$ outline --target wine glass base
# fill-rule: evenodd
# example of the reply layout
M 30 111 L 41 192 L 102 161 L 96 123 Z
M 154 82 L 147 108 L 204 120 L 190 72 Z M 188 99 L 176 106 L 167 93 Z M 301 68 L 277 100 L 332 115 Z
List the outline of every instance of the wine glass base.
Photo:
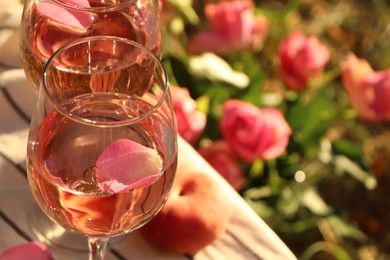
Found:
M 88 243 L 87 239 L 83 236 L 73 233 L 64 229 L 49 219 L 41 210 L 37 205 L 34 205 L 32 210 L 30 214 L 30 226 L 32 231 L 39 241 L 43 242 L 50 247 L 54 247 L 60 249 L 81 253 L 88 253 Z

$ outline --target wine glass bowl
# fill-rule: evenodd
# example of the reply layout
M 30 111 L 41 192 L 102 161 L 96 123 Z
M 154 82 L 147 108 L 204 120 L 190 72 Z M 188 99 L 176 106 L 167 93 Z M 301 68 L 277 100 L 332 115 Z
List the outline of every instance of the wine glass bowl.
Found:
M 177 157 L 176 129 L 171 99 L 168 87 L 168 78 L 158 57 L 138 43 L 124 38 L 95 36 L 76 40 L 61 47 L 49 59 L 44 69 L 44 75 L 38 94 L 37 106 L 30 127 L 27 157 L 28 179 L 33 196 L 44 213 L 65 229 L 90 237 L 91 248 L 95 248 L 99 241 L 104 241 L 108 238 L 128 233 L 142 226 L 157 214 L 167 199 L 173 183 L 176 169 Z
M 44 64 L 55 51 L 66 43 L 81 38 L 91 36 L 116 36 L 130 39 L 140 43 L 159 56 L 161 51 L 161 30 L 158 6 L 158 0 L 102 0 L 25 0 L 21 24 L 20 43 L 20 47 L 23 67 L 27 78 L 35 90 L 38 89 L 42 74 Z

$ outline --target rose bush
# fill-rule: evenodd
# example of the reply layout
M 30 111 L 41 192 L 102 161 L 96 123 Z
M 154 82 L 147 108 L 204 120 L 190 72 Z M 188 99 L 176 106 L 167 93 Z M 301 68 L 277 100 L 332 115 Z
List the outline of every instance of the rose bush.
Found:
M 388 27 L 390 4 L 385 1 L 335 0 L 282 1 L 224 0 L 189 1 L 167 0 L 162 8 L 164 23 L 163 52 L 162 59 L 168 71 L 172 85 L 185 86 L 193 102 L 191 110 L 201 111 L 206 117 L 204 128 L 192 139 L 191 144 L 241 195 L 247 202 L 279 235 L 300 259 L 361 259 L 363 251 L 374 259 L 386 259 L 390 246 L 388 238 L 390 222 L 387 217 L 390 213 L 390 204 L 386 199 L 390 178 L 389 81 L 390 55 L 388 51 Z M 245 180 L 238 186 L 230 177 L 242 175 Z M 191 118 L 178 114 L 178 124 Z

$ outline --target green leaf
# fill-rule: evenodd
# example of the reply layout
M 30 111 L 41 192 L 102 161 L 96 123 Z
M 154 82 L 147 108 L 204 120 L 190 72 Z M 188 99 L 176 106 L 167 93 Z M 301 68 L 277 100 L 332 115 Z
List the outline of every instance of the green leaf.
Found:
M 342 173 L 345 172 L 349 174 L 357 180 L 363 183 L 367 189 L 373 189 L 377 186 L 377 182 L 375 178 L 370 174 L 365 171 L 358 165 L 347 157 L 343 155 L 339 155 L 334 157 L 333 161 L 336 169 L 337 170 Z
M 174 77 L 176 81 L 179 86 L 184 86 L 190 89 L 196 88 L 194 86 L 194 81 L 191 76 L 187 68 L 187 64 L 183 61 L 179 59 L 172 57 L 170 57 L 164 60 L 164 64 L 168 64 L 169 65 L 165 65 L 170 67 L 170 71 Z
M 319 148 L 319 142 L 322 138 L 329 128 L 333 127 L 336 121 L 336 110 L 334 102 L 331 99 L 331 94 L 327 91 L 323 90 L 318 92 L 316 96 L 308 103 L 304 102 L 302 95 L 290 104 L 289 102 L 286 114 L 286 118 L 293 130 L 294 139 L 297 144 L 302 146 L 304 154 L 312 158 L 317 156 Z
M 352 159 L 353 160 L 361 160 L 362 155 L 360 149 L 362 148 L 358 145 L 353 143 L 348 140 L 344 139 L 339 139 L 334 142 L 333 141 L 332 148 L 334 153 L 344 155 Z
M 243 195 L 243 196 L 245 199 L 253 201 L 253 200 L 257 200 L 269 197 L 272 195 L 272 192 L 270 188 L 266 186 L 262 187 L 260 187 L 252 188 L 248 189 Z
M 261 105 L 261 98 L 262 92 L 261 92 L 264 82 L 265 81 L 267 77 L 267 73 L 263 72 L 259 72 L 257 76 L 252 77 L 251 80 L 249 87 L 246 89 L 246 93 L 239 98 L 242 100 L 253 104 L 256 106 L 260 107 Z
M 264 164 L 262 160 L 256 160 L 252 163 L 249 174 L 253 178 L 259 178 L 263 173 L 264 168 Z
M 347 237 L 355 239 L 363 242 L 366 238 L 366 235 L 357 227 L 351 223 L 348 222 L 336 215 L 331 215 L 325 219 L 330 226 L 334 232 L 336 232 L 339 237 Z
M 315 256 L 318 253 L 325 252 L 331 255 L 337 260 L 352 260 L 352 258 L 345 249 L 338 245 L 330 242 L 321 241 L 310 245 L 305 251 L 300 258 L 300 260 L 307 260 L 316 259 Z
M 277 209 L 285 216 L 288 218 L 292 217 L 292 216 L 296 215 L 300 207 L 300 203 L 299 199 L 290 187 L 286 186 L 288 187 L 284 187 L 280 195 L 280 198 L 277 205 Z
M 196 24 L 199 22 L 199 18 L 192 6 L 193 5 L 193 1 L 191 0 L 170 0 L 167 2 L 173 6 L 179 11 L 181 12 L 188 22 L 192 24 Z
M 324 215 L 330 213 L 331 209 L 324 201 L 318 193 L 314 188 L 314 187 L 310 186 L 303 192 L 302 201 L 303 205 L 304 205 L 312 212 L 317 215 Z
M 265 219 L 270 219 L 274 216 L 275 212 L 275 209 L 269 206 L 265 203 L 261 201 L 256 201 L 256 202 L 249 200 L 247 200 L 248 205 L 262 218 Z
M 206 95 L 203 95 L 196 99 L 197 109 L 202 112 L 206 114 L 206 116 L 209 112 L 210 108 L 210 97 Z

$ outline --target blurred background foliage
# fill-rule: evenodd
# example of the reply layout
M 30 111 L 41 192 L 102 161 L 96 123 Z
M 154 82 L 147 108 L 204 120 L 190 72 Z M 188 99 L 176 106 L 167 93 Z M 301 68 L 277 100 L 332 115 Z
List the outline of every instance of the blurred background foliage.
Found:
M 278 107 L 284 114 L 293 131 L 286 154 L 276 159 L 267 161 L 259 160 L 250 165 L 241 165 L 245 172 L 246 182 L 240 193 L 249 204 L 283 240 L 300 259 L 390 259 L 390 202 L 389 198 L 390 186 L 390 122 L 369 123 L 359 120 L 341 83 L 340 63 L 350 51 L 369 62 L 374 70 L 390 69 L 390 0 L 293 0 L 287 1 L 257 0 L 255 11 L 266 16 L 269 21 L 269 31 L 262 49 L 257 51 L 244 50 L 220 57 L 230 65 L 236 73 L 242 73 L 249 78 L 249 87 L 240 88 L 241 74 L 236 77 L 213 78 L 213 73 L 206 70 L 195 72 L 191 67 L 192 57 L 186 53 L 185 44 L 191 34 L 207 22 L 204 16 L 203 7 L 208 1 L 194 1 L 192 9 L 181 9 L 164 27 L 164 49 L 163 60 L 168 70 L 173 85 L 186 86 L 202 111 L 207 113 L 207 124 L 202 136 L 196 146 L 205 140 L 216 140 L 222 136 L 218 128 L 222 102 L 235 97 L 261 107 L 268 106 Z M 307 35 L 314 35 L 329 49 L 331 56 L 321 80 L 310 82 L 310 87 L 302 92 L 293 92 L 285 88 L 276 71 L 277 63 L 277 49 L 283 39 L 293 31 L 300 31 Z

